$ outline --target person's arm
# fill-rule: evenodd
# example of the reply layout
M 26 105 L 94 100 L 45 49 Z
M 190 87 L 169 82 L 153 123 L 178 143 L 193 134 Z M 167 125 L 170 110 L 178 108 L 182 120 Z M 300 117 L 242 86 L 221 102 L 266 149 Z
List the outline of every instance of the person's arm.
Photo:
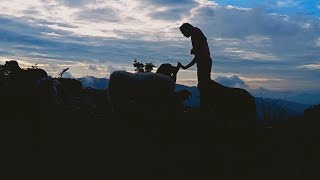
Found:
M 197 60 L 196 56 L 188 65 L 184 66 L 180 63 L 179 62 L 179 66 L 183 69 L 187 69 L 194 65 L 197 61 Z

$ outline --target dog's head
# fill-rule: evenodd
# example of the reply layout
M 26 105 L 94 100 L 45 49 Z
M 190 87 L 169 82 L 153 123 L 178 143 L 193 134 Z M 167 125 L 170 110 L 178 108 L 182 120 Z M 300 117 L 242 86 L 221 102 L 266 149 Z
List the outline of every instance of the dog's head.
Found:
M 172 64 L 166 63 L 161 65 L 160 66 L 157 70 L 156 73 L 159 73 L 170 77 L 175 74 L 179 71 L 179 68 L 171 65 Z

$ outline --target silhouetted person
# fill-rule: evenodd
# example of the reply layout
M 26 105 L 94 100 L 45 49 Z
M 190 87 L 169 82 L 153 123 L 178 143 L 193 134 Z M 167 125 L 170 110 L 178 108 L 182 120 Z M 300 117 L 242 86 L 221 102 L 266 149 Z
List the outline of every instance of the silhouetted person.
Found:
M 212 60 L 210 54 L 209 45 L 208 47 L 207 39 L 200 29 L 197 27 L 195 27 L 188 23 L 184 23 L 180 28 L 181 33 L 187 38 L 191 37 L 192 46 L 191 53 L 192 54 L 196 56 L 194 58 L 188 65 L 184 66 L 179 62 L 179 66 L 183 69 L 187 69 L 194 65 L 195 64 L 197 64 L 198 90 L 199 88 L 200 96 L 200 106 L 203 111 L 207 108 L 206 95 L 208 92 L 208 87 L 210 83 L 211 79 L 210 77 L 211 73 Z

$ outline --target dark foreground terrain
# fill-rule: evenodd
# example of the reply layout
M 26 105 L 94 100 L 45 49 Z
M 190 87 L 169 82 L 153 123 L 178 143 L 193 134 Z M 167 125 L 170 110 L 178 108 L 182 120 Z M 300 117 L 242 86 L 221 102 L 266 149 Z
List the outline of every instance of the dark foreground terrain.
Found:
M 197 109 L 186 108 L 180 112 L 175 112 L 171 115 L 164 113 L 143 115 L 141 112 L 116 115 L 111 113 L 111 108 L 108 102 L 107 91 L 87 88 L 87 89 L 66 94 L 62 101 L 53 103 L 44 97 L 25 93 L 10 91 L 2 91 L 1 112 L 1 162 L 3 166 L 1 176 L 7 176 L 1 179 L 92 179 L 263 179 L 319 179 L 320 157 L 319 139 L 320 135 L 316 121 L 319 116 L 312 115 L 294 119 L 287 123 L 267 125 L 258 122 L 254 129 L 220 128 L 214 114 L 206 115 L 201 114 Z M 319 115 L 318 111 L 314 114 Z

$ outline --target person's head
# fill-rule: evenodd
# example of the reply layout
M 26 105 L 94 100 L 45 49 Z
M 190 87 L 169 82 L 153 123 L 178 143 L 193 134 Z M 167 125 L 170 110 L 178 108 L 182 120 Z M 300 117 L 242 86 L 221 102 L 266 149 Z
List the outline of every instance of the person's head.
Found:
M 191 36 L 193 29 L 194 28 L 191 24 L 187 23 L 183 23 L 180 27 L 180 30 L 183 35 L 188 38 Z

